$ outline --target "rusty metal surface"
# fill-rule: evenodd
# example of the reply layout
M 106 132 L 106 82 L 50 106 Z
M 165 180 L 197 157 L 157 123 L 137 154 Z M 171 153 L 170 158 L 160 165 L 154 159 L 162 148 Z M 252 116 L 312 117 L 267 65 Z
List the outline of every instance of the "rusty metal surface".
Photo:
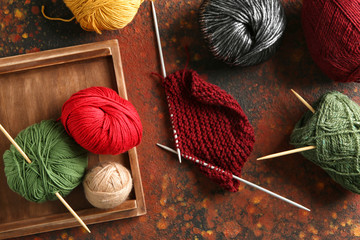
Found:
M 134 21 L 122 30 L 107 32 L 100 35 L 82 30 L 76 22 L 67 23 L 50 21 L 43 18 L 40 11 L 41 5 L 45 4 L 47 14 L 51 16 L 72 17 L 61 0 L 0 0 L 0 56 L 2 57 L 116 38 L 120 45 L 129 98 L 138 110 L 144 127 L 144 137 L 139 148 L 139 158 L 148 214 L 144 216 L 89 226 L 93 234 L 89 235 L 80 227 L 25 237 L 23 239 L 214 239 L 358 239 L 360 235 L 359 215 L 360 209 L 360 196 L 342 189 L 321 169 L 297 154 L 276 159 L 258 162 L 256 158 L 267 154 L 293 148 L 288 143 L 292 128 L 306 109 L 289 91 L 292 87 L 311 103 L 324 93 L 331 90 L 337 90 L 346 94 L 359 104 L 358 83 L 335 83 L 326 77 L 313 62 L 306 48 L 300 21 L 301 0 L 283 0 L 288 23 L 280 48 L 271 59 L 260 65 L 244 68 L 230 67 L 212 58 L 200 33 L 197 18 L 201 0 L 185 1 L 176 0 L 156 1 L 160 29 L 168 74 L 184 67 L 187 59 L 184 47 L 188 45 L 190 56 L 189 67 L 197 71 L 208 81 L 221 87 L 235 97 L 243 108 L 255 130 L 255 149 L 243 169 L 242 177 L 311 208 L 312 212 L 306 212 L 242 184 L 238 193 L 225 192 L 202 176 L 189 162 L 178 163 L 176 156 L 158 149 L 155 145 L 156 141 L 173 147 L 171 129 L 163 89 L 158 78 L 151 76 L 151 72 L 160 72 L 150 5 L 147 1 L 143 3 Z

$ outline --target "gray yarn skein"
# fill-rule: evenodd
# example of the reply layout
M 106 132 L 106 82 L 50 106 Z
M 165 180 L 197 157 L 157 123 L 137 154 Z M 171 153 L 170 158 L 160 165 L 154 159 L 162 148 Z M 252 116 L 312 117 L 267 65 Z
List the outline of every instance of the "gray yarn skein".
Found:
M 209 45 L 210 50 L 214 54 L 216 58 L 234 66 L 248 66 L 260 63 L 268 59 L 276 50 L 279 44 L 279 41 L 284 31 L 286 23 L 285 12 L 279 0 L 205 0 L 200 9 L 200 23 L 203 34 Z

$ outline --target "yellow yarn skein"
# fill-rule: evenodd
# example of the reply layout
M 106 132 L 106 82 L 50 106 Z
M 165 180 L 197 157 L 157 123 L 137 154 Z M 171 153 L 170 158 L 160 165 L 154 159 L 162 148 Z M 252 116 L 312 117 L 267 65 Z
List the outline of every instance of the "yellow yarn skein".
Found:
M 64 2 L 74 15 L 74 16 L 79 23 L 82 28 L 87 31 L 94 31 L 101 34 L 101 30 L 114 30 L 118 29 L 123 28 L 132 21 L 136 14 L 143 0 L 64 0 Z M 71 21 L 73 19 L 67 20 L 56 18 L 47 17 L 44 13 L 42 8 L 43 15 L 48 19 L 53 20 Z

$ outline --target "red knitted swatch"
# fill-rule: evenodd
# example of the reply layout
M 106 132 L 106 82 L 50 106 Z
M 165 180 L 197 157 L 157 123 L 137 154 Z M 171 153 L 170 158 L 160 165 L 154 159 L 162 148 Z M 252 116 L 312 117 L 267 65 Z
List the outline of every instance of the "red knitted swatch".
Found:
M 253 148 L 254 142 L 254 131 L 243 111 L 235 99 L 223 90 L 216 86 L 204 81 L 194 70 L 180 70 L 169 76 L 163 82 L 169 106 L 170 115 L 174 131 L 174 135 L 177 146 L 185 158 L 201 163 L 196 164 L 205 175 L 226 189 L 233 192 L 238 191 L 239 182 L 233 179 L 232 175 L 240 176 L 242 168 Z M 204 162 L 215 167 L 214 168 L 202 166 Z

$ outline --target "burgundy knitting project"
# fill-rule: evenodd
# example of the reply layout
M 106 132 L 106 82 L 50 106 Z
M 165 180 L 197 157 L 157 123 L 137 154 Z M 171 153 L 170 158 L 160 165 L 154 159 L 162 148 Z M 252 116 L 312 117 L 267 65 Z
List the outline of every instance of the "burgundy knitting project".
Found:
M 206 167 L 199 163 L 194 164 L 209 178 L 228 190 L 234 192 L 238 191 L 239 182 L 231 177 L 233 175 L 240 176 L 242 168 L 253 148 L 254 142 L 254 131 L 247 118 L 237 101 L 226 92 L 215 85 L 205 82 L 194 70 L 180 70 L 167 77 L 163 82 L 169 106 L 170 115 L 174 131 L 174 135 L 177 146 L 184 157 L 193 161 L 210 164 Z M 214 166 L 213 170 L 210 166 Z

